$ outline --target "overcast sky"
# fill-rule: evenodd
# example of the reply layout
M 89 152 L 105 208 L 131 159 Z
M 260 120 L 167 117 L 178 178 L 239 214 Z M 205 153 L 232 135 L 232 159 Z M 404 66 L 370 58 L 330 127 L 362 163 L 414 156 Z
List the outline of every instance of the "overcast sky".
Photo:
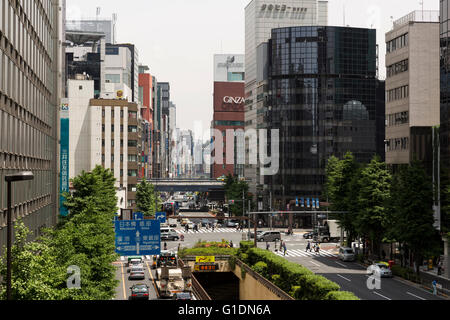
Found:
M 67 0 L 67 19 L 91 18 L 96 16 L 96 7 L 101 7 L 101 17 L 111 17 L 113 13 L 117 13 L 117 43 L 134 43 L 139 50 L 140 62 L 150 67 L 150 72 L 161 82 L 171 82 L 171 100 L 177 105 L 177 127 L 184 129 L 193 129 L 195 121 L 201 121 L 205 129 L 209 128 L 213 113 L 213 55 L 219 53 L 245 54 L 245 21 L 244 8 L 251 0 L 77 0 Z M 385 49 L 384 34 L 392 28 L 392 16 L 395 20 L 413 11 L 422 9 L 421 0 L 329 0 L 329 25 L 342 26 L 344 22 L 344 5 L 345 7 L 345 24 L 354 27 L 376 27 L 380 49 L 380 75 L 383 79 L 385 75 L 384 55 Z M 423 0 L 423 10 L 439 10 L 439 0 Z

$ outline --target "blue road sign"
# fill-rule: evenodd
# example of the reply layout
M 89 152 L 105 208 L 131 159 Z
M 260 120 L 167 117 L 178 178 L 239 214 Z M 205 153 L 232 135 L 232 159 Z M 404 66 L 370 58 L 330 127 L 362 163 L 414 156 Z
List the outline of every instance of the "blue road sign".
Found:
M 301 207 L 304 208 L 305 204 L 304 202 L 304 198 L 301 198 Z
M 157 212 L 155 216 L 155 220 L 159 221 L 161 224 L 166 223 L 166 213 L 164 212 Z
M 122 256 L 145 255 L 159 255 L 161 250 L 160 227 L 160 222 L 156 220 L 124 220 L 115 222 L 116 244 L 116 252 Z
M 307 198 L 307 207 L 310 208 L 310 198 Z
M 320 203 L 319 199 L 316 199 L 316 208 L 319 209 L 320 207 Z
M 135 212 L 133 215 L 133 220 L 144 220 L 144 216 L 142 212 Z
M 296 205 L 298 208 L 299 204 L 299 200 L 297 196 L 296 198 Z

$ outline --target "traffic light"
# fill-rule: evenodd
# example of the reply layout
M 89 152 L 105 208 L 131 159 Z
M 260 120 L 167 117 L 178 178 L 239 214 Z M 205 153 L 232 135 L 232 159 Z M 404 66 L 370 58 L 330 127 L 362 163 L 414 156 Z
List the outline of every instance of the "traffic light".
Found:
M 234 205 L 235 204 L 235 200 L 230 200 L 229 203 L 229 205 Z

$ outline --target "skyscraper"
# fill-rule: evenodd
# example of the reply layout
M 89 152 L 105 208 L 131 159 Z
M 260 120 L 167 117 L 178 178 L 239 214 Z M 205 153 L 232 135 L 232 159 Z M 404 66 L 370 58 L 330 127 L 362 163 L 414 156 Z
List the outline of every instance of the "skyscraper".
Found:
M 21 218 L 33 233 L 34 237 L 38 236 L 42 228 L 55 225 L 57 221 L 58 201 L 57 165 L 58 161 L 58 112 L 60 105 L 62 89 L 62 83 L 59 79 L 62 69 L 62 49 L 60 44 L 63 6 L 63 1 L 54 0 L 46 1 L 1 1 L 0 6 L 0 251 L 6 243 L 6 217 L 5 210 L 7 206 L 5 175 L 25 171 L 33 171 L 34 181 L 13 183 L 13 220 Z
M 262 96 L 257 93 L 259 85 L 257 79 L 258 70 L 257 57 L 257 49 L 262 43 L 267 42 L 271 35 L 272 29 L 284 27 L 301 26 L 328 25 L 328 1 L 308 0 L 286 0 L 282 2 L 266 0 L 252 0 L 245 9 L 245 68 L 246 75 L 245 86 L 245 97 L 246 101 L 245 112 L 245 130 L 258 129 L 257 116 L 258 112 L 262 107 L 261 102 Z M 245 177 L 250 180 L 250 191 L 255 194 L 260 194 L 262 191 L 263 179 L 260 175 L 260 169 L 259 165 L 253 165 L 249 164 L 249 159 L 246 159 L 244 171 Z M 246 142 L 246 151 L 250 149 L 258 150 L 258 146 L 251 142 Z

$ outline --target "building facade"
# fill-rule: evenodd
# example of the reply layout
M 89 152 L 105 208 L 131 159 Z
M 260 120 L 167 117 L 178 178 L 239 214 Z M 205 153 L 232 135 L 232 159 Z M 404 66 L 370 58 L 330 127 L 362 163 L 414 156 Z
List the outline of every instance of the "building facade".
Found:
M 369 162 L 377 152 L 377 139 L 376 135 L 377 121 L 377 97 L 376 30 L 355 28 L 316 26 L 303 27 L 279 28 L 273 30 L 271 39 L 268 44 L 269 70 L 268 84 L 270 94 L 264 108 L 264 120 L 269 130 L 279 129 L 280 139 L 280 156 L 278 174 L 264 176 L 265 198 L 274 200 L 268 205 L 272 208 L 286 209 L 286 205 L 297 198 L 321 198 L 325 181 L 325 170 L 329 157 L 334 156 L 341 158 L 348 152 L 352 152 L 358 162 Z M 269 138 L 268 148 L 272 144 Z
M 116 44 L 116 23 L 114 18 L 110 19 L 96 19 L 74 20 L 66 20 L 66 30 L 71 31 L 84 31 L 97 32 L 105 34 L 106 39 L 106 43 L 112 44 Z
M 394 28 L 386 34 L 387 51 L 386 56 L 386 125 L 386 162 L 395 168 L 399 166 L 411 163 L 414 159 L 423 161 L 431 175 L 432 165 L 432 127 L 440 124 L 440 102 L 439 95 L 440 89 L 439 56 L 439 11 L 415 11 L 394 22 Z
M 216 129 L 221 134 L 215 137 L 211 156 L 214 162 L 211 166 L 211 177 L 216 179 L 222 176 L 226 176 L 230 175 L 243 177 L 244 158 L 242 157 L 244 152 L 241 142 L 236 135 L 242 135 L 245 128 L 245 115 L 244 111 L 245 105 L 245 55 L 221 54 L 214 56 L 214 112 L 213 116 L 212 129 Z M 226 134 L 232 130 L 233 134 Z
M 7 194 L 5 176 L 23 171 L 33 171 L 35 180 L 12 183 L 12 193 L 13 221 L 21 218 L 31 231 L 34 238 L 40 235 L 42 228 L 56 225 L 59 205 L 58 188 L 58 117 L 61 100 L 62 82 L 58 78 L 62 76 L 61 35 L 63 1 L 58 0 L 42 1 L 1 1 L 0 6 L 0 252 L 6 244 Z
M 440 93 L 440 138 L 441 164 L 441 168 L 450 168 L 450 5 L 449 0 L 440 0 Z
M 245 9 L 245 64 L 246 68 L 245 93 L 246 104 L 245 109 L 245 130 L 258 130 L 258 114 L 262 106 L 258 104 L 258 88 L 263 89 L 257 79 L 258 70 L 257 55 L 257 48 L 271 37 L 271 32 L 273 28 L 300 26 L 328 25 L 328 1 L 306 0 L 287 0 L 276 2 L 268 0 L 252 0 Z M 250 164 L 250 160 L 247 155 L 245 162 L 244 174 L 246 179 L 250 180 L 250 191 L 254 194 L 261 194 L 265 178 L 260 176 L 260 165 Z M 259 150 L 258 143 L 251 140 L 246 140 L 246 155 L 250 149 Z

